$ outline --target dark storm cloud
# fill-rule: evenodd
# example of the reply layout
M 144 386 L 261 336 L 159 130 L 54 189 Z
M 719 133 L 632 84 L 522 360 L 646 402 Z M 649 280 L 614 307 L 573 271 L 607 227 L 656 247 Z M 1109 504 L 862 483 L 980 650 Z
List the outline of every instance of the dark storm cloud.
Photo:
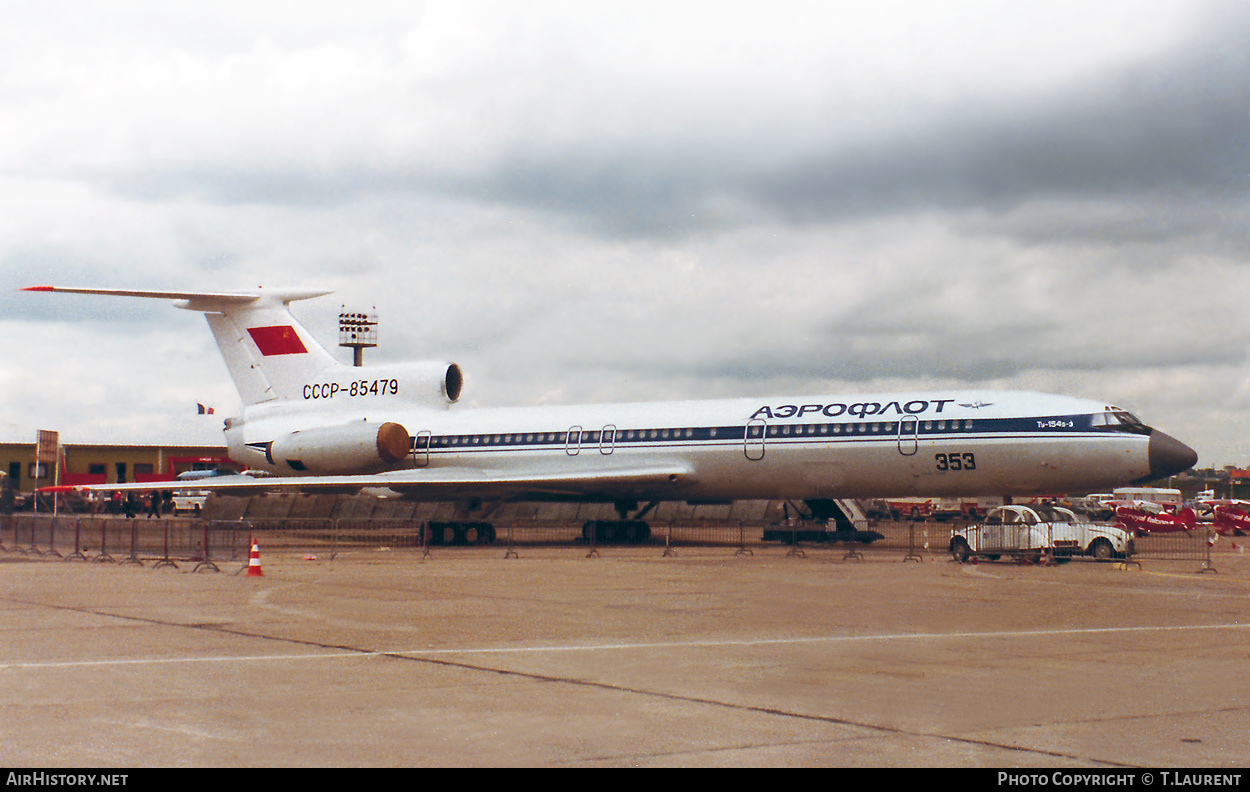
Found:
M 822 75 L 812 95 L 773 101 L 766 92 L 712 90 L 700 83 L 642 88 L 574 59 L 556 77 L 523 61 L 514 68 L 534 80 L 517 100 L 505 93 L 472 105 L 438 125 L 433 138 L 375 138 L 367 121 L 352 127 L 328 151 L 280 136 L 296 133 L 304 116 L 277 120 L 283 131 L 265 132 L 266 146 L 236 157 L 136 158 L 134 166 L 98 172 L 95 179 L 114 192 L 153 201 L 182 196 L 225 204 L 337 205 L 374 195 L 407 193 L 520 208 L 562 218 L 607 236 L 667 238 L 772 219 L 801 223 L 828 223 L 914 211 L 982 209 L 1001 213 L 1028 201 L 1108 199 L 1172 206 L 1183 200 L 1245 197 L 1250 140 L 1250 5 L 1214 4 L 1190 36 L 1176 46 L 1128 65 L 1107 66 L 1062 85 L 1008 92 L 952 83 L 947 100 L 901 100 L 892 93 L 879 111 L 867 100 L 849 105 L 835 98 L 843 88 L 837 74 Z M 416 81 L 391 96 L 402 126 L 435 111 L 447 89 Z M 1152 212 L 1143 225 L 1123 227 L 1125 233 L 1145 233 L 1166 217 Z M 320 127 L 339 120 L 310 113 L 306 122 Z M 1056 221 L 1080 225 L 1080 209 Z M 582 71 L 587 84 L 572 81 Z
M 862 142 L 833 142 L 826 148 L 787 156 L 786 119 L 772 125 L 758 121 L 755 134 L 698 148 L 689 143 L 592 150 L 587 142 L 551 151 L 541 139 L 500 159 L 497 167 L 471 177 L 452 173 L 433 176 L 426 185 L 476 199 L 521 205 L 566 215 L 609 234 L 664 236 L 771 216 L 794 222 L 837 222 L 870 216 L 932 209 L 1008 211 L 1023 202 L 1111 200 L 1138 204 L 1137 213 L 1117 227 L 1126 235 L 1190 234 L 1200 229 L 1180 218 L 1185 201 L 1245 200 L 1250 156 L 1250 6 L 1219 6 L 1187 41 L 1150 59 L 1084 77 L 1082 81 L 1041 92 L 1007 96 L 964 95 L 940 106 L 915 107 Z M 1082 207 L 1055 219 L 1062 232 L 1072 223 L 1079 229 L 1087 215 Z M 819 123 L 836 131 L 837 118 L 823 118 Z
M 958 105 L 933 112 L 913 131 L 889 134 L 870 144 L 827 152 L 745 186 L 758 202 L 794 219 L 811 220 L 928 208 L 992 207 L 1002 209 L 1027 200 L 1100 198 L 1157 199 L 1184 198 L 1195 194 L 1245 198 L 1250 145 L 1250 7 L 1240 6 L 1229 11 L 1182 46 L 1158 57 L 1046 95 L 1013 97 L 1013 101 Z
M 697 335 L 692 340 L 696 354 L 663 355 L 647 359 L 624 358 L 632 370 L 747 382 L 833 380 L 862 383 L 881 379 L 950 380 L 974 383 L 1008 379 L 1032 372 L 1167 372 L 1194 366 L 1243 367 L 1250 340 L 1239 295 L 1219 287 L 1229 268 L 1199 278 L 1196 273 L 1162 269 L 1131 277 L 1094 266 L 1086 250 L 1084 257 L 1068 263 L 1044 253 L 1047 271 L 1039 276 L 1031 253 L 1002 262 L 982 278 L 962 271 L 927 274 L 908 271 L 895 278 L 883 273 L 879 281 L 862 286 L 854 301 L 821 312 L 820 301 L 795 300 L 791 312 L 769 312 L 769 319 L 752 323 L 748 332 L 734 336 L 738 343 L 721 343 L 709 332 L 712 353 L 699 354 Z M 802 293 L 817 291 L 817 284 L 806 284 Z
M 1071 344 L 1071 329 L 1065 321 L 1037 321 L 985 331 L 961 329 L 945 333 L 931 325 L 920 328 L 899 327 L 872 332 L 849 322 L 830 327 L 801 347 L 723 351 L 694 364 L 669 360 L 670 374 L 766 382 L 782 378 L 838 380 L 864 383 L 897 377 L 911 380 L 948 379 L 974 383 L 1005 379 L 1030 371 L 1102 371 L 1110 369 L 1160 370 L 1193 365 L 1236 365 L 1244 362 L 1244 347 L 1225 343 L 1201 345 L 1186 341 L 1133 346 L 1127 339 L 1093 339 L 1085 346 Z M 640 361 L 635 368 L 655 374 L 667 361 Z

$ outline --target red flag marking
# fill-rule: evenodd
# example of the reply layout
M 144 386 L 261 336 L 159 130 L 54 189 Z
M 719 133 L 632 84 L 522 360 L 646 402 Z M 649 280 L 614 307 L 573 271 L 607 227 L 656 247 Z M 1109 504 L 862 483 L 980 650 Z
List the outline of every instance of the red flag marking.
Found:
M 268 356 L 307 353 L 307 350 L 293 327 L 289 326 L 249 327 L 248 332 L 263 355 Z

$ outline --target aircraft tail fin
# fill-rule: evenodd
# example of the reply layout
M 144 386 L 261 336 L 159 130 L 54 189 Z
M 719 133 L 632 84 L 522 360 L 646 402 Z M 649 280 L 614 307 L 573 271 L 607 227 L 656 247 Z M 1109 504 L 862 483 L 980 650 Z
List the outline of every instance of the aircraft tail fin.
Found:
M 261 289 L 248 293 L 187 292 L 34 286 L 25 291 L 137 297 L 175 300 L 178 307 L 204 313 L 245 407 L 274 400 L 302 399 L 304 386 L 321 382 L 329 370 L 343 368 L 292 315 L 289 309 L 289 302 L 327 295 L 330 291 L 301 289 Z

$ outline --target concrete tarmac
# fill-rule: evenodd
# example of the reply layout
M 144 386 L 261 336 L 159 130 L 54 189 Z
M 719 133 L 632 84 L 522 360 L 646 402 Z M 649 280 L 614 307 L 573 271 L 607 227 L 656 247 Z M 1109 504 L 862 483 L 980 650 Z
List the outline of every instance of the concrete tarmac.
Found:
M 505 560 L 502 548 L 446 548 L 423 560 L 420 551 L 356 553 L 329 561 L 262 552 L 263 578 L 239 575 L 240 564 L 222 565 L 222 573 L 38 559 L 0 552 L 0 744 L 7 765 L 28 767 L 283 766 L 937 766 L 964 767 L 1242 767 L 1249 757 L 1250 557 L 1224 543 L 1205 575 L 1194 562 L 1147 561 L 1139 568 L 1079 561 L 1052 567 L 991 563 L 959 565 L 936 553 L 905 564 L 899 552 L 868 549 L 863 560 L 844 561 L 841 547 L 808 549 L 804 559 L 772 547 L 738 558 L 731 548 L 684 548 L 670 559 L 658 548 L 605 548 L 589 559 L 584 548 L 533 547 Z

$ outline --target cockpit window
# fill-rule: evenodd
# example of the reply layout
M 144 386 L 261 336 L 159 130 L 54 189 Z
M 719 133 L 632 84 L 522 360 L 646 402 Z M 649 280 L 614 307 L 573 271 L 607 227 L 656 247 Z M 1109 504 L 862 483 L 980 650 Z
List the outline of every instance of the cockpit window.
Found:
M 1151 430 L 1133 414 L 1123 410 L 1111 408 L 1101 413 L 1097 413 L 1091 416 L 1091 426 L 1095 428 L 1103 428 L 1111 430 L 1140 434 L 1149 434 Z

